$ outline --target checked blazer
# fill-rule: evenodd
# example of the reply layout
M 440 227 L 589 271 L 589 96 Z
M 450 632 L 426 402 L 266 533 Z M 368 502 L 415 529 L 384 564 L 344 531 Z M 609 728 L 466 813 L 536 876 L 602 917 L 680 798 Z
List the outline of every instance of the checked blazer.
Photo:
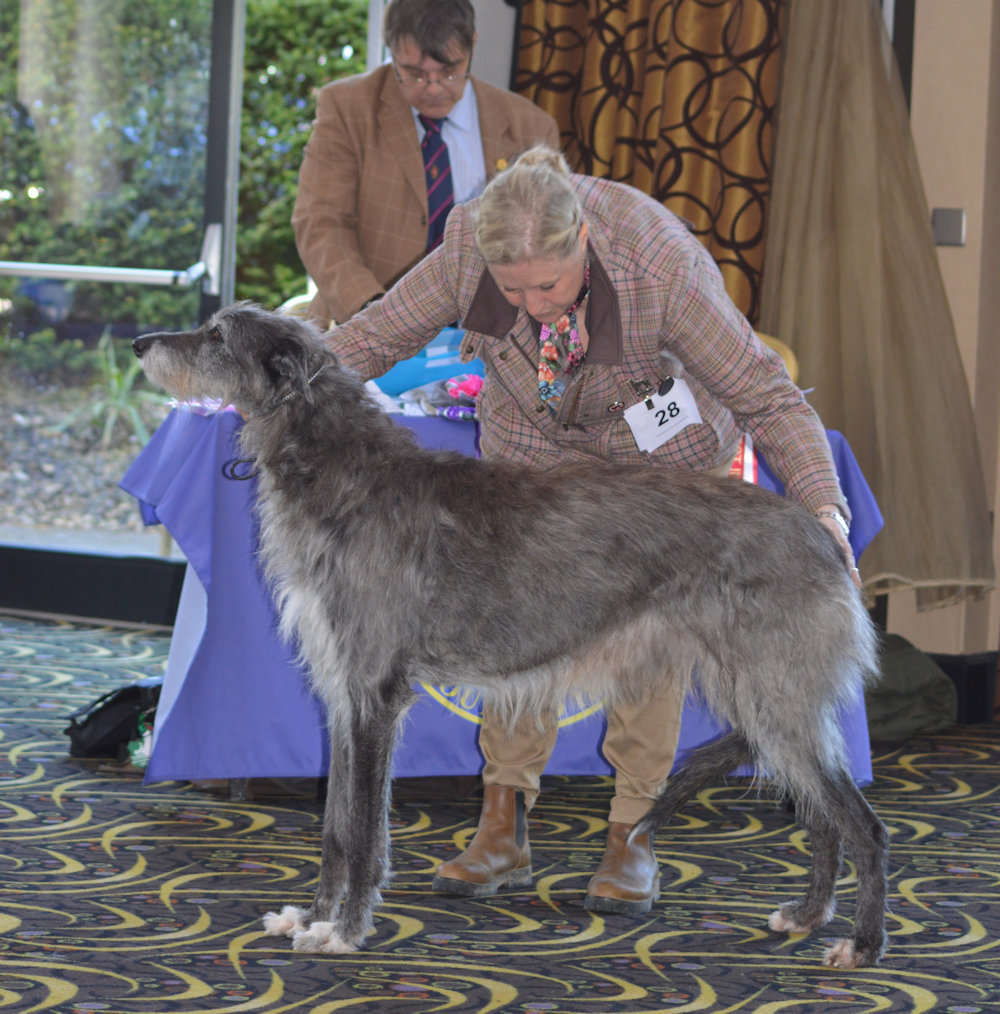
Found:
M 485 366 L 485 383 L 478 400 L 482 454 L 545 468 L 566 461 L 603 459 L 706 471 L 730 464 L 742 431 L 749 434 L 790 495 L 811 510 L 835 503 L 849 517 L 823 424 L 790 378 L 779 355 L 761 343 L 728 296 L 716 263 L 681 220 L 658 202 L 628 185 L 585 176 L 572 176 L 587 224 L 592 282 L 585 315 L 590 341 L 585 361 L 569 383 L 556 417 L 539 401 L 537 378 L 539 324 L 506 301 L 474 244 L 474 212 L 478 199 L 456 207 L 447 220 L 444 241 L 379 301 L 328 334 L 328 342 L 344 363 L 366 378 L 378 378 L 400 360 L 416 354 L 444 326 L 457 319 L 465 329 L 462 359 L 480 358 Z M 652 452 L 640 452 L 623 416 L 625 408 L 644 400 L 632 382 L 655 384 L 667 375 L 686 380 L 695 398 L 703 422 L 689 426 Z
M 425 254 L 427 238 L 427 195 L 422 154 L 412 113 L 389 64 L 326 85 L 318 92 L 316 120 L 304 153 L 292 219 L 299 255 L 319 291 L 309 310 L 315 319 L 345 321 L 371 298 L 384 292 Z M 539 141 L 559 149 L 559 133 L 555 121 L 525 98 L 471 77 L 468 85 L 475 91 L 487 176 L 491 179 L 514 155 Z

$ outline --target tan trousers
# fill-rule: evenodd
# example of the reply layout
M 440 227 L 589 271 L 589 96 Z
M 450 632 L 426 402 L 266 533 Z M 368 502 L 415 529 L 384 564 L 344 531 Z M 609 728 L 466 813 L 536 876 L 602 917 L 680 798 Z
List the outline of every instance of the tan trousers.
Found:
M 615 771 L 615 793 L 610 807 L 609 820 L 634 825 L 649 809 L 666 784 L 676 751 L 683 703 L 683 689 L 675 686 L 636 705 L 619 706 L 608 712 L 603 754 Z M 554 718 L 543 731 L 539 731 L 536 715 L 527 715 L 514 729 L 506 730 L 489 710 L 484 710 L 479 742 L 486 761 L 482 776 L 485 783 L 523 789 L 529 810 L 537 798 L 541 777 L 556 742 L 557 728 Z
M 665 786 L 674 760 L 679 735 L 684 693 L 682 685 L 674 685 L 638 704 L 619 706 L 607 713 L 607 729 L 602 752 L 615 771 L 615 793 L 610 807 L 609 820 L 633 825 L 644 816 Z M 555 717 L 539 732 L 537 716 L 529 715 L 513 728 L 507 731 L 488 708 L 484 710 L 479 743 L 485 759 L 482 777 L 484 784 L 502 785 L 524 790 L 527 809 L 531 808 L 538 796 L 541 776 L 555 746 L 557 731 Z M 735 451 L 727 464 L 710 470 L 712 475 L 729 475 Z

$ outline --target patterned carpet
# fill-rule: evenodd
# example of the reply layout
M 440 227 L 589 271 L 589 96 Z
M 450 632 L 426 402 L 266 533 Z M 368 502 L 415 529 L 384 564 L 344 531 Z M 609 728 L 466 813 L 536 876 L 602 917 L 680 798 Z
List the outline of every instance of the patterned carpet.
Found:
M 308 903 L 317 870 L 320 807 L 313 783 L 253 783 L 251 801 L 232 801 L 222 789 L 174 782 L 143 788 L 138 771 L 68 757 L 65 715 L 114 686 L 163 671 L 168 639 L 151 632 L 0 617 L 0 1011 L 116 1014 L 242 1011 L 381 1012 L 767 1012 L 986 1011 L 1000 1008 L 1000 726 L 959 727 L 929 739 L 875 749 L 876 780 L 867 795 L 892 831 L 890 950 L 879 968 L 839 974 L 819 964 L 824 938 L 843 934 L 854 906 L 852 871 L 845 865 L 840 883 L 841 914 L 817 936 L 787 938 L 767 931 L 767 914 L 804 884 L 804 836 L 782 810 L 738 781 L 706 790 L 656 842 L 665 881 L 663 900 L 646 919 L 601 918 L 582 909 L 582 892 L 603 848 L 609 782 L 600 778 L 551 779 L 530 823 L 537 872 L 533 889 L 480 901 L 438 897 L 428 891 L 434 866 L 469 839 L 479 799 L 461 781 L 398 783 L 392 824 L 395 873 L 367 951 L 346 957 L 299 957 L 260 930 L 260 914 L 285 902 Z

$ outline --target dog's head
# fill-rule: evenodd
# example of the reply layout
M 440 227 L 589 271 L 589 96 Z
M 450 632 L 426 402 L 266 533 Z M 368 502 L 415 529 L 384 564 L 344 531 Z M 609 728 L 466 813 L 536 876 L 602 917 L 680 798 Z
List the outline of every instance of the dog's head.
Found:
M 217 312 L 198 328 L 190 332 L 145 334 L 135 339 L 132 345 L 146 375 L 152 382 L 180 400 L 214 400 L 234 405 L 245 415 L 252 415 L 274 407 L 287 397 L 298 393 L 310 398 L 309 379 L 331 355 L 313 326 L 298 318 L 264 310 L 252 303 L 238 303 Z

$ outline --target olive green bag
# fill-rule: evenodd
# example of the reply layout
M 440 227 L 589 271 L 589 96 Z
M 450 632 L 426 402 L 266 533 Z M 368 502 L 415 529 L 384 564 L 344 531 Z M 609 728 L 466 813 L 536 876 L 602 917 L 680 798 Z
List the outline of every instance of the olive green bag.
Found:
M 865 691 L 865 699 L 870 739 L 877 741 L 898 741 L 943 730 L 958 723 L 958 696 L 954 683 L 936 662 L 904 638 L 894 634 L 882 634 L 880 653 L 880 680 Z

